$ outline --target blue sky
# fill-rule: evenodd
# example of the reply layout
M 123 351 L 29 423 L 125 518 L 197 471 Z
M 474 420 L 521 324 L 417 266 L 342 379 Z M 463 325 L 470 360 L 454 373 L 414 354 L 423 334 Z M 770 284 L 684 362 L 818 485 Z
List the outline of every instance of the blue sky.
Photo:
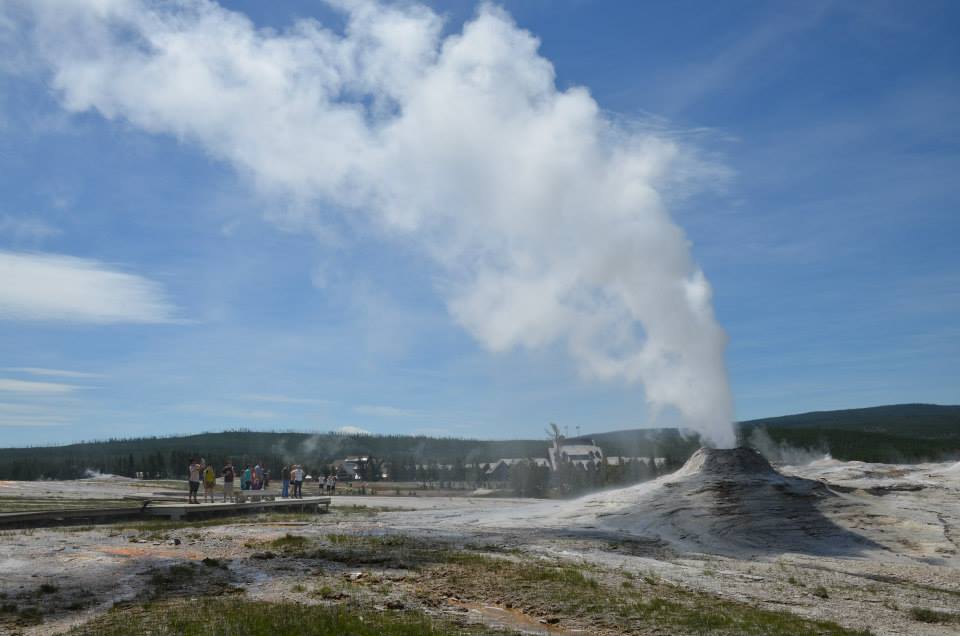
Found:
M 248 170 L 209 133 L 176 135 L 170 122 L 149 125 L 131 109 L 106 116 L 103 96 L 96 107 L 71 106 L 42 45 L 28 43 L 23 34 L 42 20 L 15 3 L 0 16 L 0 117 L 0 253 L 0 360 L 0 432 L 4 445 L 60 443 L 77 440 L 243 428 L 322 431 L 354 427 L 377 433 L 420 433 L 491 438 L 540 436 L 550 420 L 585 432 L 677 423 L 675 409 L 650 409 L 642 381 L 586 376 L 561 339 L 529 347 L 529 332 L 497 348 L 499 335 L 455 316 L 447 286 L 454 277 L 434 248 L 337 212 L 344 202 L 288 190 L 277 195 L 262 164 Z M 609 122 L 648 127 L 694 151 L 710 168 L 694 167 L 705 187 L 672 189 L 664 199 L 710 283 L 717 320 L 729 337 L 726 358 L 737 419 L 900 402 L 960 403 L 960 187 L 960 75 L 960 8 L 954 3 L 593 3 L 555 0 L 505 4 L 517 26 L 540 39 L 539 55 L 553 64 L 558 91 L 584 86 Z M 304 18 L 315 18 L 339 31 L 344 15 L 317 2 L 222 2 L 277 34 Z M 473 2 L 430 3 L 444 19 L 440 39 L 459 32 L 478 10 Z M 57 270 L 52 279 L 14 280 L 26 265 Z M 325 138 L 307 144 L 322 154 Z

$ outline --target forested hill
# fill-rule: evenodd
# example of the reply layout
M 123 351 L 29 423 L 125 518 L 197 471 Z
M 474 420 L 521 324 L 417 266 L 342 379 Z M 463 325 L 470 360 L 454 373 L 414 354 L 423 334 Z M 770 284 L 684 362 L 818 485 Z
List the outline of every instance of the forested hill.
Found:
M 181 476 L 191 457 L 201 457 L 220 467 L 228 458 L 240 465 L 260 461 L 273 468 L 293 461 L 315 468 L 352 455 L 370 455 L 397 467 L 432 464 L 472 464 L 492 462 L 502 458 L 546 458 L 549 443 L 545 436 L 540 439 L 487 441 L 470 439 L 409 436 L 346 435 L 335 433 L 319 433 L 229 431 L 185 436 L 109 440 L 57 446 L 0 449 L 0 479 L 77 478 L 91 471 L 131 476 L 137 472 L 168 477 Z M 628 441 L 602 442 L 602 434 L 597 440 L 608 455 L 651 456 L 666 456 L 682 463 L 698 446 L 698 442 L 681 436 L 673 429 L 651 429 L 634 432 Z
M 745 427 L 763 426 L 772 427 L 817 428 L 878 433 L 890 435 L 930 439 L 945 438 L 960 436 L 960 406 L 952 406 L 925 404 L 900 404 L 865 408 L 814 412 L 751 420 L 740 423 Z
M 894 463 L 960 458 L 960 406 L 948 406 L 924 404 L 901 404 L 867 408 L 814 412 L 746 421 L 740 424 L 739 435 L 743 443 L 756 443 L 756 431 L 761 429 L 778 445 L 829 453 L 836 459 Z
M 418 436 L 391 436 L 235 431 L 182 436 L 100 441 L 58 446 L 0 449 L 0 479 L 77 478 L 91 470 L 128 476 L 140 471 L 152 475 L 180 477 L 190 457 L 201 456 L 218 466 L 228 458 L 239 464 L 261 460 L 271 467 L 294 461 L 314 468 L 351 455 L 371 455 L 396 466 L 490 462 L 501 458 L 546 457 L 548 442 L 545 437 L 538 439 L 489 441 Z M 908 404 L 868 408 L 808 413 L 740 422 L 739 432 L 742 443 L 751 444 L 760 428 L 775 443 L 830 453 L 838 459 L 895 462 L 957 457 L 960 453 L 960 406 Z M 683 461 L 700 445 L 696 437 L 681 436 L 675 429 L 637 429 L 584 435 L 602 447 L 607 455 L 667 457 L 672 465 Z

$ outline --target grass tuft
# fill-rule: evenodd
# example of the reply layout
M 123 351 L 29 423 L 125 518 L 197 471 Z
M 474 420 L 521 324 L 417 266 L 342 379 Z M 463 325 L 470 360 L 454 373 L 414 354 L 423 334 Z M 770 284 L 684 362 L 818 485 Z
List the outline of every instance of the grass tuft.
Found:
M 960 615 L 953 613 L 934 610 L 928 608 L 914 607 L 910 609 L 910 617 L 917 621 L 928 623 L 945 623 L 960 622 Z

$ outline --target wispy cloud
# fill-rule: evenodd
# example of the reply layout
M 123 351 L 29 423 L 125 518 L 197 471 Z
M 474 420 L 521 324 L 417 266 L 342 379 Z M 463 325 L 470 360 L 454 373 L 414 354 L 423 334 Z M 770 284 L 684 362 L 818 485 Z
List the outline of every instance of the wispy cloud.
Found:
M 324 405 L 331 404 L 333 401 L 319 398 L 311 398 L 295 397 L 277 394 L 244 394 L 239 397 L 244 400 L 280 404 Z
M 61 230 L 41 220 L 33 218 L 8 215 L 0 215 L 0 236 L 6 236 L 12 238 L 15 242 L 28 241 L 37 242 L 60 235 Z
M 184 403 L 174 406 L 176 411 L 210 417 L 216 417 L 232 419 L 259 420 L 267 421 L 283 418 L 283 414 L 263 409 L 245 409 L 224 405 L 208 403 Z
M 104 378 L 105 374 L 67 370 L 45 368 L 33 367 L 8 367 L 4 370 L 17 372 L 37 376 L 73 378 Z
M 354 412 L 363 415 L 378 417 L 400 418 L 415 417 L 420 415 L 419 411 L 388 406 L 380 405 L 359 405 L 354 407 Z
M 0 392 L 37 395 L 59 395 L 71 393 L 83 387 L 73 385 L 60 383 L 46 382 L 28 381 L 13 379 L 0 379 Z
M 67 414 L 62 412 L 56 407 L 51 408 L 46 400 L 41 404 L 14 402 L 0 402 L 0 428 L 4 427 L 17 428 L 60 426 L 70 425 L 71 421 Z M 19 394 L 13 397 L 21 399 L 32 397 Z
M 729 46 L 711 51 L 710 56 L 699 60 L 685 68 L 669 70 L 669 79 L 658 88 L 663 94 L 661 98 L 673 112 L 681 111 L 719 91 L 728 91 L 737 84 L 737 78 L 744 75 L 744 69 L 751 69 L 757 74 L 768 75 L 780 59 L 785 42 L 802 35 L 818 24 L 830 7 L 830 2 L 813 2 L 800 5 L 796 9 L 779 12 L 776 16 L 759 25 L 746 25 Z
M 14 415 L 0 414 L 0 428 L 21 428 L 69 426 L 72 422 L 55 416 L 33 415 Z
M 57 254 L 0 251 L 0 319 L 34 321 L 58 321 L 107 324 L 112 323 L 174 323 L 175 308 L 159 284 L 141 276 L 111 269 L 96 261 Z

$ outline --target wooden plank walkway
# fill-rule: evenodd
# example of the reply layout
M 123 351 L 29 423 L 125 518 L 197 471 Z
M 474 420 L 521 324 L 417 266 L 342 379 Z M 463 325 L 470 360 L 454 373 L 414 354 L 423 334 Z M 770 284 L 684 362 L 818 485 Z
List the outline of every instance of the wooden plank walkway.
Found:
M 74 523 L 107 523 L 124 519 L 143 519 L 149 517 L 165 517 L 175 520 L 192 517 L 237 514 L 274 510 L 326 512 L 329 508 L 332 498 L 316 496 L 299 499 L 287 498 L 266 499 L 257 501 L 188 504 L 184 501 L 170 502 L 169 497 L 157 503 L 148 500 L 140 506 L 101 508 L 83 508 L 0 513 L 0 527 L 38 527 Z
M 7 526 L 38 526 L 55 525 L 78 522 L 103 523 L 141 516 L 142 507 L 86 508 L 50 510 L 38 510 L 23 512 L 0 513 L 0 527 Z
M 192 504 L 182 503 L 150 503 L 144 509 L 143 514 L 153 516 L 163 516 L 176 520 L 186 517 L 210 514 L 225 514 L 252 511 L 279 510 L 298 511 L 314 511 L 319 512 L 328 510 L 331 501 L 330 497 L 315 496 L 296 499 L 292 498 L 280 498 L 240 502 L 223 502 Z

